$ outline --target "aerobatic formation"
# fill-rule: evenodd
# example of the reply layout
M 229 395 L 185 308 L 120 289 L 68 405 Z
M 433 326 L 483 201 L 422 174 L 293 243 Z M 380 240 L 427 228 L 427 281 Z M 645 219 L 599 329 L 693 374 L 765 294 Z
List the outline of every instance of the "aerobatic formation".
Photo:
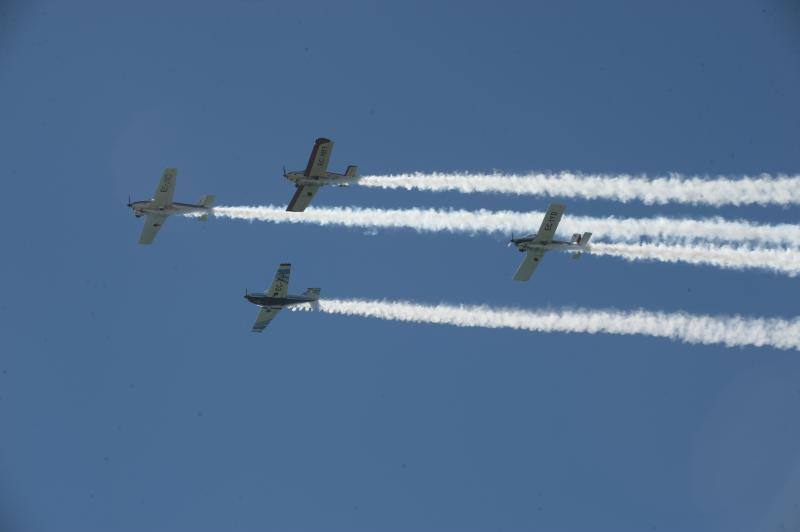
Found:
M 371 228 L 405 228 L 414 230 L 477 233 L 512 233 L 508 243 L 526 255 L 511 279 L 528 282 L 548 251 L 568 252 L 576 260 L 584 253 L 636 261 L 680 262 L 739 270 L 758 269 L 793 276 L 800 274 L 800 226 L 793 224 L 764 225 L 743 220 L 667 218 L 631 218 L 571 216 L 562 225 L 566 205 L 552 202 L 545 212 L 482 211 L 419 209 L 376 209 L 354 207 L 308 208 L 320 187 L 357 185 L 387 189 L 454 190 L 466 193 L 500 193 L 612 199 L 622 202 L 638 200 L 646 204 L 674 202 L 711 205 L 800 204 L 800 176 L 769 176 L 705 179 L 674 174 L 666 178 L 571 174 L 490 175 L 470 174 L 416 174 L 358 177 L 358 167 L 350 164 L 342 174 L 327 171 L 334 143 L 325 137 L 316 139 L 304 171 L 283 171 L 283 176 L 296 187 L 285 209 L 277 206 L 213 206 L 215 195 L 206 195 L 196 204 L 173 202 L 177 169 L 165 168 L 152 199 L 127 203 L 136 217 L 146 217 L 138 243 L 151 244 L 169 215 L 178 214 L 204 221 L 211 215 L 220 218 Z M 691 343 L 736 346 L 760 346 L 800 350 L 800 319 L 721 317 L 607 309 L 590 310 L 530 311 L 519 309 L 422 304 L 352 299 L 320 299 L 320 288 L 309 288 L 300 295 L 287 294 L 292 264 L 281 263 L 269 288 L 261 293 L 245 292 L 244 299 L 260 307 L 252 332 L 262 332 L 283 308 L 421 323 L 444 323 L 463 327 L 512 328 L 524 330 L 647 335 Z M 539 218 L 540 224 L 537 233 L 514 237 L 514 230 L 529 229 Z M 575 231 L 569 240 L 557 240 L 557 233 L 562 229 Z

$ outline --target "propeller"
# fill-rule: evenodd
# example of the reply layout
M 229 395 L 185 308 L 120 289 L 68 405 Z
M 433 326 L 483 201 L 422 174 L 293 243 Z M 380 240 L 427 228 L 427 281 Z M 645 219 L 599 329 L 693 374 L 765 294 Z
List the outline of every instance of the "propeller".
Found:
M 128 201 L 127 206 L 130 207 L 131 207 L 132 203 L 131 201 L 131 197 L 129 193 L 128 197 Z
M 507 246 L 508 247 L 512 246 L 511 245 L 514 241 L 514 235 L 512 230 L 511 234 L 511 238 L 508 243 Z
M 283 176 L 286 177 L 287 177 L 287 171 L 285 165 L 283 165 Z

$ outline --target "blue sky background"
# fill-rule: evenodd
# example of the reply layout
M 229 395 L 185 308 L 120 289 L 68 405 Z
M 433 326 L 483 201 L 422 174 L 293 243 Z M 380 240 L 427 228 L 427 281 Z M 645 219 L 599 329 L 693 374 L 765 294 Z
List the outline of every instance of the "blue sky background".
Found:
M 793 317 L 798 314 L 798 280 L 770 274 L 590 257 L 577 261 L 553 253 L 527 285 L 510 281 L 521 257 L 498 238 L 293 226 L 213 220 L 205 224 L 173 217 L 151 247 L 136 245 L 141 225 L 125 206 L 129 192 L 136 199 L 149 198 L 164 166 L 179 167 L 176 201 L 193 201 L 210 192 L 224 205 L 286 203 L 294 190 L 280 175 L 281 165 L 303 168 L 315 136 L 334 138 L 333 171 L 358 163 L 362 172 L 564 170 L 735 175 L 800 171 L 800 9 L 790 1 L 633 2 L 310 2 L 3 2 L 0 6 L 0 170 L 4 185 L 0 367 L 0 529 L 12 531 L 79 530 L 618 530 L 789 530 L 800 525 L 800 358 L 796 352 L 693 346 L 644 337 L 531 333 L 406 324 L 317 314 L 281 314 L 262 336 L 248 332 L 258 310 L 242 299 L 243 290 L 267 287 L 279 262 L 293 262 L 292 290 L 321 285 L 322 295 L 474 303 L 527 308 L 576 306 Z M 321 190 L 315 205 L 543 210 L 548 198 L 349 189 Z M 727 217 L 796 224 L 800 208 L 761 207 L 717 209 L 567 200 L 567 214 L 646 216 L 657 214 Z

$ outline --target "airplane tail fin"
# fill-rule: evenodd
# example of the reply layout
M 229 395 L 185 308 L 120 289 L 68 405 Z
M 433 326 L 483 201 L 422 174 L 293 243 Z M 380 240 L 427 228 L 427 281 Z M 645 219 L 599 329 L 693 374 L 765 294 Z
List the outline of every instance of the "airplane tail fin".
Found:
M 571 239 L 571 243 L 576 245 L 585 246 L 588 242 L 592 235 L 592 232 L 586 232 L 581 235 L 580 233 L 574 233 Z
M 586 232 L 582 234 L 584 235 L 574 234 L 572 238 L 572 243 L 576 244 L 585 249 L 588 245 L 588 243 L 592 235 L 592 232 Z M 580 258 L 582 251 L 572 252 L 571 257 L 576 260 Z
M 345 176 L 349 178 L 353 178 L 357 177 L 358 167 L 359 166 L 353 165 L 349 165 L 346 170 L 345 175 Z
M 321 290 L 320 288 L 308 288 L 303 294 L 303 295 L 308 297 L 312 297 L 316 299 L 319 299 L 320 294 Z
M 213 204 L 215 199 L 215 195 L 206 195 L 201 198 L 199 204 L 203 207 L 207 208 L 211 208 Z M 208 214 L 206 213 L 197 217 L 197 220 L 202 221 L 208 221 Z

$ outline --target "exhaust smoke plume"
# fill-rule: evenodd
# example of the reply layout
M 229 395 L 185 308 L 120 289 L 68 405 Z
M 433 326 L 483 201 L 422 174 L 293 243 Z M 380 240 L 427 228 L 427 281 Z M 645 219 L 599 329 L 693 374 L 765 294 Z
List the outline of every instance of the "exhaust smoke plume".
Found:
M 519 174 L 427 173 L 363 176 L 356 182 L 362 186 L 389 189 L 412 189 L 428 191 L 456 191 L 464 193 L 494 193 L 577 198 L 590 200 L 603 199 L 624 202 L 636 200 L 649 204 L 684 203 L 716 206 L 731 205 L 767 204 L 790 205 L 800 204 L 800 176 L 762 174 L 756 177 L 746 176 L 738 178 L 686 176 L 674 173 L 666 177 L 653 177 L 628 175 L 586 174 L 568 172 Z
M 800 273 L 800 248 L 776 249 L 746 246 L 719 246 L 689 243 L 714 235 L 741 244 L 751 242 L 773 245 L 781 243 L 798 242 L 798 227 L 790 224 L 775 226 L 759 226 L 743 221 L 731 222 L 718 218 L 703 220 L 658 218 L 642 219 L 620 219 L 612 217 L 570 217 L 565 215 L 561 225 L 565 234 L 587 230 L 597 232 L 592 238 L 600 242 L 589 245 L 589 253 L 613 256 L 629 260 L 652 260 L 666 262 L 683 262 L 735 269 L 762 269 L 793 276 Z M 236 207 L 222 206 L 213 209 L 214 216 L 253 221 L 257 220 L 278 223 L 304 223 L 365 228 L 402 228 L 429 231 L 502 233 L 535 231 L 541 223 L 543 212 L 528 213 L 478 211 L 445 211 L 429 209 L 392 210 L 353 208 L 310 208 L 302 213 L 288 212 L 277 206 Z M 662 240 L 656 243 L 638 242 L 642 237 Z
M 445 324 L 462 327 L 506 328 L 538 332 L 567 332 L 642 335 L 669 339 L 691 344 L 720 344 L 730 347 L 750 346 L 800 350 L 800 317 L 790 320 L 775 318 L 747 318 L 739 316 L 717 316 L 656 312 L 642 310 L 628 311 L 609 309 L 540 310 L 536 311 L 508 308 L 495 308 L 484 306 L 450 305 L 444 304 L 428 305 L 402 301 L 387 301 L 352 299 L 323 299 L 318 302 L 318 309 L 325 313 L 418 323 Z M 311 306 L 291 307 L 297 310 L 311 310 Z
M 418 209 L 386 209 L 353 207 L 309 208 L 301 213 L 287 212 L 284 207 L 268 205 L 264 206 L 221 206 L 213 209 L 214 216 L 253 221 L 264 221 L 276 223 L 306 223 L 365 228 L 400 228 L 428 232 L 477 233 L 500 234 L 536 232 L 545 214 L 541 211 L 520 212 L 512 211 Z M 696 219 L 663 217 L 635 218 L 577 216 L 566 213 L 559 226 L 559 235 L 592 231 L 594 239 L 618 242 L 639 242 L 643 237 L 669 242 L 690 242 L 698 240 L 749 243 L 767 246 L 788 246 L 800 248 L 800 225 L 792 224 L 763 225 L 743 220 L 728 220 L 718 217 Z

